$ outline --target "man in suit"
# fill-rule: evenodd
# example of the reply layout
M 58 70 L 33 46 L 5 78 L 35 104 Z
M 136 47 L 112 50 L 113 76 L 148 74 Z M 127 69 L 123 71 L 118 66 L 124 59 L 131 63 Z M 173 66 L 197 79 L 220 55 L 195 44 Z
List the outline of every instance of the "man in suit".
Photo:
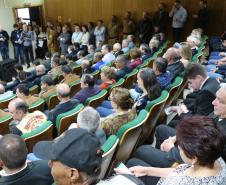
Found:
M 74 108 L 79 104 L 78 100 L 74 99 L 70 99 L 70 87 L 66 84 L 59 84 L 56 89 L 58 98 L 60 101 L 60 102 L 55 108 L 50 111 L 49 110 L 48 116 L 48 120 L 49 120 L 54 124 L 56 123 L 56 119 L 59 114 L 64 113 Z

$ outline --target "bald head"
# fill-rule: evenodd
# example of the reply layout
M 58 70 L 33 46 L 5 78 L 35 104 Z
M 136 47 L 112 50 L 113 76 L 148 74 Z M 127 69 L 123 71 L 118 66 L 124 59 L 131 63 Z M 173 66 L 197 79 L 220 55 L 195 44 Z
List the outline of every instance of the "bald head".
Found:
M 119 43 L 115 43 L 113 46 L 113 51 L 115 51 L 116 52 L 121 50 L 121 44 Z
M 8 109 L 10 113 L 11 113 L 14 120 L 16 120 L 21 121 L 26 114 L 28 110 L 28 106 L 27 105 L 23 100 L 19 98 L 16 98 L 14 99 L 9 102 Z
M 46 70 L 45 66 L 43 65 L 40 65 L 36 66 L 36 75 L 39 75 L 37 76 L 45 74 Z
M 59 84 L 56 89 L 58 97 L 61 98 L 68 98 L 70 95 L 70 87 L 66 84 L 62 84 L 64 83 L 60 84 Z
M 173 48 L 169 48 L 165 53 L 163 56 L 163 58 L 167 59 L 168 63 L 168 64 L 172 64 L 172 63 L 176 62 L 179 57 L 179 53 L 177 49 Z
M 4 94 L 5 90 L 5 88 L 1 83 L 0 85 L 0 94 Z
M 13 112 L 16 108 L 16 106 L 20 103 L 25 103 L 23 100 L 19 98 L 14 98 L 16 99 L 11 100 L 8 105 L 8 108 L 9 112 Z

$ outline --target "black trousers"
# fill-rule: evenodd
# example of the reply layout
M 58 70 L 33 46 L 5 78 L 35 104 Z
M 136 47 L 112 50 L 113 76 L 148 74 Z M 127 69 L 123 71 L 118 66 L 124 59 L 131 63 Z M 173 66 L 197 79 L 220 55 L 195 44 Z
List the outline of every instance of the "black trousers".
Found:
M 180 156 L 179 151 L 177 147 L 172 148 L 169 152 L 164 152 L 159 149 L 162 142 L 166 139 L 170 137 L 175 135 L 175 129 L 172 128 L 166 125 L 161 125 L 156 128 L 156 148 L 155 148 L 150 145 L 144 145 L 139 147 L 135 152 L 133 156 L 135 158 L 140 159 L 145 162 L 151 166 L 156 167 L 160 167 L 164 168 L 172 166 L 172 165 L 174 162 L 183 163 L 183 162 Z
M 182 30 L 182 28 L 173 28 L 173 34 L 174 42 L 180 42 L 180 37 Z
M 29 63 L 34 61 L 34 59 L 33 53 L 32 46 L 23 46 L 23 50 L 27 64 L 29 65 L 31 64 Z

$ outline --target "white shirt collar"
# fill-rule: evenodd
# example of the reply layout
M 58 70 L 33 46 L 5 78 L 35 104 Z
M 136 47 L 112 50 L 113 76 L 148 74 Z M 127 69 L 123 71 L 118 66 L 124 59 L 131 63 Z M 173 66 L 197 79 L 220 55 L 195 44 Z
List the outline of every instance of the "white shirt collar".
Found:
M 202 83 L 199 89 L 201 90 L 206 81 L 210 78 L 208 77 L 206 77 Z
M 27 161 L 25 165 L 25 166 L 18 171 L 13 173 L 8 174 L 3 170 L 0 171 L 0 175 L 3 176 L 10 176 L 18 173 L 25 169 L 27 166 Z

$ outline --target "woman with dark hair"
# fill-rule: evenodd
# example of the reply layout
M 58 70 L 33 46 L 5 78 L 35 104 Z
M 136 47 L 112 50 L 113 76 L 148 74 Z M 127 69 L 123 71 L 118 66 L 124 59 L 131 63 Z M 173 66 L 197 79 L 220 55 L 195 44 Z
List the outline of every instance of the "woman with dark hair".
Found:
M 114 88 L 112 91 L 110 96 L 109 99 L 111 103 L 112 108 L 113 108 L 115 113 L 110 115 L 107 117 L 101 120 L 101 124 L 100 127 L 104 130 L 106 135 L 109 136 L 116 133 L 120 127 L 123 123 L 126 123 L 132 120 L 136 117 L 136 112 L 134 108 L 133 107 L 133 101 L 130 95 L 128 90 L 124 88 Z
M 127 164 L 127 166 L 130 166 L 129 170 L 136 176 L 141 178 L 145 183 L 147 185 L 151 185 L 156 184 L 160 185 L 216 185 L 225 184 L 226 180 L 226 165 L 222 158 L 220 158 L 224 148 L 225 142 L 225 136 L 222 131 L 214 121 L 210 118 L 206 116 L 193 116 L 191 117 L 187 117 L 183 119 L 176 129 L 176 137 L 174 138 L 177 142 L 181 157 L 185 163 L 180 165 L 176 168 L 164 168 L 146 167 L 150 165 L 145 162 L 139 159 L 130 159 Z M 160 181 L 157 177 L 161 177 Z
M 95 84 L 93 76 L 89 74 L 84 74 L 83 76 L 82 74 L 81 81 L 81 90 L 74 95 L 73 98 L 79 100 L 80 103 L 84 103 L 86 99 L 97 94 L 100 90 L 98 86 L 95 86 Z

